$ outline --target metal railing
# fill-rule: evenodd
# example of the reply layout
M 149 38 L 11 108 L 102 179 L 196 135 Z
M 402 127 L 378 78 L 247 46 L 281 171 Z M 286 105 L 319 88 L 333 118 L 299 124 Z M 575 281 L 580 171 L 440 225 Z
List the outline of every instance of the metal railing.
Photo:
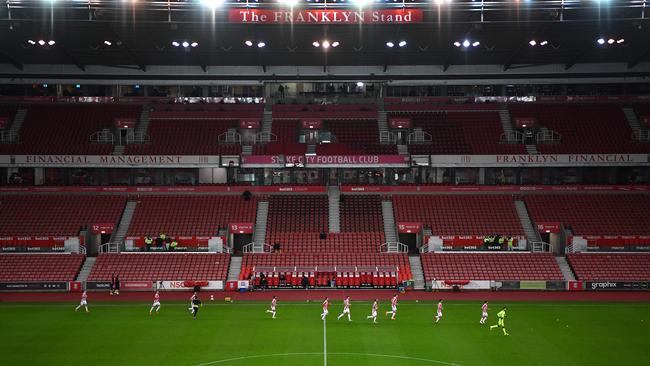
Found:
M 554 131 L 550 130 L 544 130 L 546 131 L 541 131 L 536 134 L 536 139 L 537 143 L 559 143 L 561 140 L 561 135 L 558 133 Z
M 633 132 L 632 137 L 634 141 L 643 142 L 650 142 L 650 130 L 648 129 L 638 129 Z
M 115 135 L 109 131 L 105 130 L 101 130 L 103 131 L 98 131 L 92 134 L 91 134 L 89 138 L 90 142 L 105 144 L 114 144 L 115 142 Z
M 255 135 L 254 142 L 257 144 L 263 144 L 273 142 L 277 142 L 278 140 L 277 135 L 274 134 L 270 132 L 260 132 Z
M 387 242 L 380 245 L 380 252 L 385 253 L 404 253 L 408 252 L 408 246 L 402 243 L 398 242 Z
M 0 131 L 0 143 L 4 144 L 8 144 L 19 143 L 19 134 L 13 131 L 9 130 L 7 131 Z
M 245 253 L 271 253 L 272 251 L 272 246 L 268 244 L 262 243 L 257 243 L 253 242 L 248 244 L 247 244 L 242 247 L 242 251 Z
M 501 135 L 500 142 L 503 143 L 519 144 L 523 144 L 525 140 L 525 135 L 521 132 L 517 131 L 513 131 L 511 132 L 506 132 Z
M 242 142 L 242 135 L 236 132 L 229 131 L 223 133 L 218 136 L 218 141 L 219 143 L 230 144 L 241 144 Z
M 432 140 L 432 135 L 427 132 L 420 130 L 415 130 L 415 131 L 411 133 L 407 136 L 407 140 L 408 144 L 419 144 L 430 143 Z
M 100 245 L 98 249 L 99 253 L 119 253 L 120 251 L 120 244 L 115 242 L 110 242 Z
M 126 143 L 129 144 L 146 144 L 151 142 L 151 137 L 146 132 L 142 131 L 130 131 L 126 136 Z
M 385 144 L 396 144 L 397 142 L 397 136 L 393 132 L 387 131 L 381 131 L 380 134 L 380 143 Z
M 553 252 L 553 248 L 551 244 L 541 241 L 534 241 L 536 242 L 531 242 L 531 251 L 534 252 Z

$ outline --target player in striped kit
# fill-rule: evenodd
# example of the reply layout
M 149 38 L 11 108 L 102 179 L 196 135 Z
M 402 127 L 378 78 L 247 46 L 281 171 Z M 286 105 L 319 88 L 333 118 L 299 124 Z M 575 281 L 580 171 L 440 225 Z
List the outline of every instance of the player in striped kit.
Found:
M 395 317 L 397 312 L 397 308 L 398 294 L 394 294 L 396 295 L 391 299 L 391 311 L 387 311 L 385 314 L 385 315 L 392 314 L 391 319 L 391 320 L 395 320 Z
M 480 324 L 485 324 L 486 321 L 488 317 L 488 301 L 484 301 L 483 305 L 482 306 L 482 315 L 480 320 Z
M 435 318 L 435 323 L 438 323 L 441 318 L 442 318 L 443 314 L 442 315 L 443 309 L 443 300 L 441 299 L 440 298 L 437 307 L 437 314 Z
M 193 313 L 193 304 L 195 299 L 198 299 L 198 295 L 195 291 L 190 299 L 190 307 L 188 308 L 189 312 Z
M 367 319 L 373 319 L 373 323 L 377 323 L 376 317 L 377 318 L 378 305 L 378 301 L 379 300 L 375 299 L 372 305 L 371 314 L 370 316 L 367 316 Z
M 327 296 L 323 301 L 322 306 L 323 311 L 321 315 L 321 320 L 325 320 L 326 316 L 328 315 L 328 311 L 329 303 Z
M 338 316 L 337 320 L 340 320 L 340 318 L 347 314 L 348 320 L 350 322 L 352 322 L 350 312 L 350 300 L 349 296 L 346 296 L 343 303 L 344 307 L 343 312 Z
M 277 301 L 276 296 L 273 296 L 271 303 L 271 308 L 266 310 L 266 313 L 271 313 L 272 315 L 272 319 L 275 319 L 276 317 L 276 307 Z
M 79 305 L 75 308 L 75 312 L 79 310 L 82 306 L 84 307 L 86 312 L 88 313 L 89 311 L 87 301 L 87 293 L 85 290 L 82 294 L 81 300 Z
M 155 307 L 156 314 L 160 313 L 159 312 L 159 310 L 161 306 L 160 300 L 160 296 L 158 291 L 156 291 L 154 296 L 154 300 L 149 312 L 150 314 L 151 315 Z

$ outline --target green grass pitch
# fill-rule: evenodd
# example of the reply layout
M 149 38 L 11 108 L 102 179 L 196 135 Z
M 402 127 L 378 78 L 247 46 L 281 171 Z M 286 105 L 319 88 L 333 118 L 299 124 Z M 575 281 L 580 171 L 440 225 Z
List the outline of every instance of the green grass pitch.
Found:
M 383 315 L 390 305 L 386 300 L 380 308 L 379 325 L 365 319 L 370 311 L 370 302 L 352 302 L 352 323 L 335 319 L 341 311 L 341 301 L 333 302 L 325 328 L 319 317 L 321 311 L 320 302 L 278 303 L 278 319 L 272 320 L 266 312 L 268 303 L 240 303 L 228 304 L 206 301 L 196 321 L 192 320 L 185 303 L 164 303 L 159 315 L 149 316 L 149 303 L 91 303 L 90 314 L 72 311 L 76 304 L 0 304 L 0 365 L 172 365 L 277 366 L 327 365 L 331 366 L 468 365 L 650 365 L 650 304 L 552 303 L 509 303 L 506 326 L 511 336 L 506 337 L 498 330 L 479 325 L 480 303 L 446 302 L 443 321 L 433 326 L 434 303 L 400 302 L 398 318 L 393 322 Z M 502 304 L 492 303 L 488 324 L 495 324 L 495 314 Z M 324 332 L 326 331 L 326 356 L 324 349 Z

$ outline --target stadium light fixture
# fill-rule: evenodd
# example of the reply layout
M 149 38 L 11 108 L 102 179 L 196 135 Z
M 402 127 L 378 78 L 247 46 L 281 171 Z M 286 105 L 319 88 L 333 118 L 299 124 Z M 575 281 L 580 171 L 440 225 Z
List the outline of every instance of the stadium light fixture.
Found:
M 529 41 L 529 45 L 532 46 L 536 46 L 537 44 L 538 43 L 534 40 L 530 40 L 532 41 Z
M 480 44 L 480 42 L 478 41 L 474 41 L 472 44 L 473 47 L 478 47 Z
M 464 40 L 462 44 L 464 46 L 462 47 L 468 48 L 471 44 L 469 40 Z
M 399 42 L 398 45 L 401 48 L 405 47 L 407 44 L 407 42 L 403 40 Z
M 224 0 L 201 0 L 200 2 L 205 6 L 213 10 L 214 10 L 224 4 Z
M 297 5 L 299 1 L 300 0 L 278 0 L 279 3 L 289 7 L 293 7 Z
M 394 43 L 390 41 L 388 41 L 387 43 L 386 41 L 386 46 L 390 48 L 393 48 L 394 47 Z
M 29 44 L 34 45 L 36 44 L 36 42 L 30 39 L 28 41 Z
M 545 46 L 549 43 L 547 42 L 549 41 L 545 40 L 541 42 L 540 43 L 541 46 Z
M 262 41 L 261 41 L 257 43 L 257 47 L 260 48 L 264 48 L 266 45 L 266 43 Z
M 188 48 L 190 46 L 189 42 L 185 41 L 184 42 L 183 40 L 182 45 L 184 48 Z
M 621 38 L 617 40 L 616 43 L 619 44 L 620 44 L 625 42 L 624 38 Z
M 313 47 L 317 47 L 316 48 L 320 47 L 320 43 L 317 41 L 315 41 L 312 43 Z
M 351 2 L 359 8 L 363 8 L 363 7 L 368 5 L 373 2 L 371 1 L 373 0 L 351 0 Z
M 193 48 L 199 47 L 197 46 L 199 45 L 198 42 L 193 42 L 189 45 Z
M 246 46 L 251 47 L 253 46 L 253 42 L 249 40 L 246 40 L 244 43 Z
M 610 38 L 611 39 L 608 39 L 607 43 L 610 44 L 610 45 L 615 43 L 615 40 Z
M 364 83 L 360 81 L 356 83 L 356 86 L 361 88 L 362 87 L 364 86 Z
M 461 43 L 457 41 L 452 44 L 456 47 L 460 47 L 461 45 Z
M 173 41 L 171 42 L 172 46 L 177 47 L 181 46 L 180 45 L 180 43 L 176 41 Z
M 112 44 L 112 42 L 108 40 L 105 40 L 103 43 L 107 46 L 111 46 Z
M 45 41 L 41 39 L 41 40 L 38 41 L 38 43 L 39 45 L 43 46 L 47 43 Z
M 598 40 L 597 38 L 597 43 L 601 45 L 604 45 L 606 42 L 604 38 L 599 38 Z
M 330 42 L 326 40 L 322 42 L 322 46 L 324 49 L 328 49 L 330 46 Z
M 338 47 L 340 44 L 338 41 L 335 41 L 331 43 L 331 46 L 334 48 Z

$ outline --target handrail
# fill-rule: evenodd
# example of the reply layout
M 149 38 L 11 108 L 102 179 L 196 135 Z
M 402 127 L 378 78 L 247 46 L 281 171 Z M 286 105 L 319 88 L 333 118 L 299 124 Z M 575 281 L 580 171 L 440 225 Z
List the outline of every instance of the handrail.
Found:
M 126 136 L 126 143 L 129 144 L 143 144 L 150 143 L 151 141 L 151 137 L 146 132 L 142 131 L 129 131 Z
M 99 246 L 98 249 L 100 253 L 119 253 L 120 251 L 120 244 L 118 243 L 113 242 L 109 242 Z
M 95 132 L 89 136 L 89 141 L 92 142 L 106 144 L 114 144 L 115 142 L 115 135 L 112 133 L 106 130 L 103 130 Z
M 636 129 L 638 130 L 634 130 L 632 136 L 633 140 L 640 142 L 650 142 L 650 130 L 648 129 Z
M 531 242 L 531 251 L 534 252 L 553 252 L 553 247 L 551 244 L 541 241 Z
M 273 142 L 277 142 L 278 140 L 278 136 L 270 132 L 260 132 L 255 135 L 255 140 L 254 138 L 255 143 L 260 144 L 268 143 Z
M 410 144 L 416 144 L 427 143 L 432 141 L 432 135 L 422 130 L 414 130 L 414 132 L 410 133 L 407 137 L 407 142 Z
M 408 252 L 408 246 L 402 243 L 398 242 L 386 242 L 382 244 L 380 244 L 379 248 L 380 252 L 389 253 L 404 253 Z
M 503 143 L 515 143 L 519 144 L 519 143 L 523 144 L 525 140 L 525 135 L 521 132 L 517 131 L 513 131 L 511 132 L 506 132 L 501 135 L 500 142 Z
M 19 143 L 20 142 L 19 135 L 18 133 L 14 131 L 9 130 L 7 131 L 0 131 L 0 143 L 7 144 L 15 143 Z
M 539 131 L 536 135 L 536 139 L 537 143 L 559 143 L 561 140 L 561 135 L 558 133 L 554 131 L 550 130 L 541 130 L 543 131 Z
M 239 133 L 231 131 L 228 131 L 223 133 L 218 136 L 218 143 L 235 144 L 241 144 L 242 142 L 242 137 Z
M 397 138 L 396 134 L 390 131 L 381 131 L 380 134 L 380 143 L 385 144 L 396 144 L 397 142 Z
M 248 244 L 247 244 L 242 247 L 242 251 L 245 253 L 271 253 L 272 251 L 272 246 L 268 244 L 264 243 L 258 243 L 252 242 Z

